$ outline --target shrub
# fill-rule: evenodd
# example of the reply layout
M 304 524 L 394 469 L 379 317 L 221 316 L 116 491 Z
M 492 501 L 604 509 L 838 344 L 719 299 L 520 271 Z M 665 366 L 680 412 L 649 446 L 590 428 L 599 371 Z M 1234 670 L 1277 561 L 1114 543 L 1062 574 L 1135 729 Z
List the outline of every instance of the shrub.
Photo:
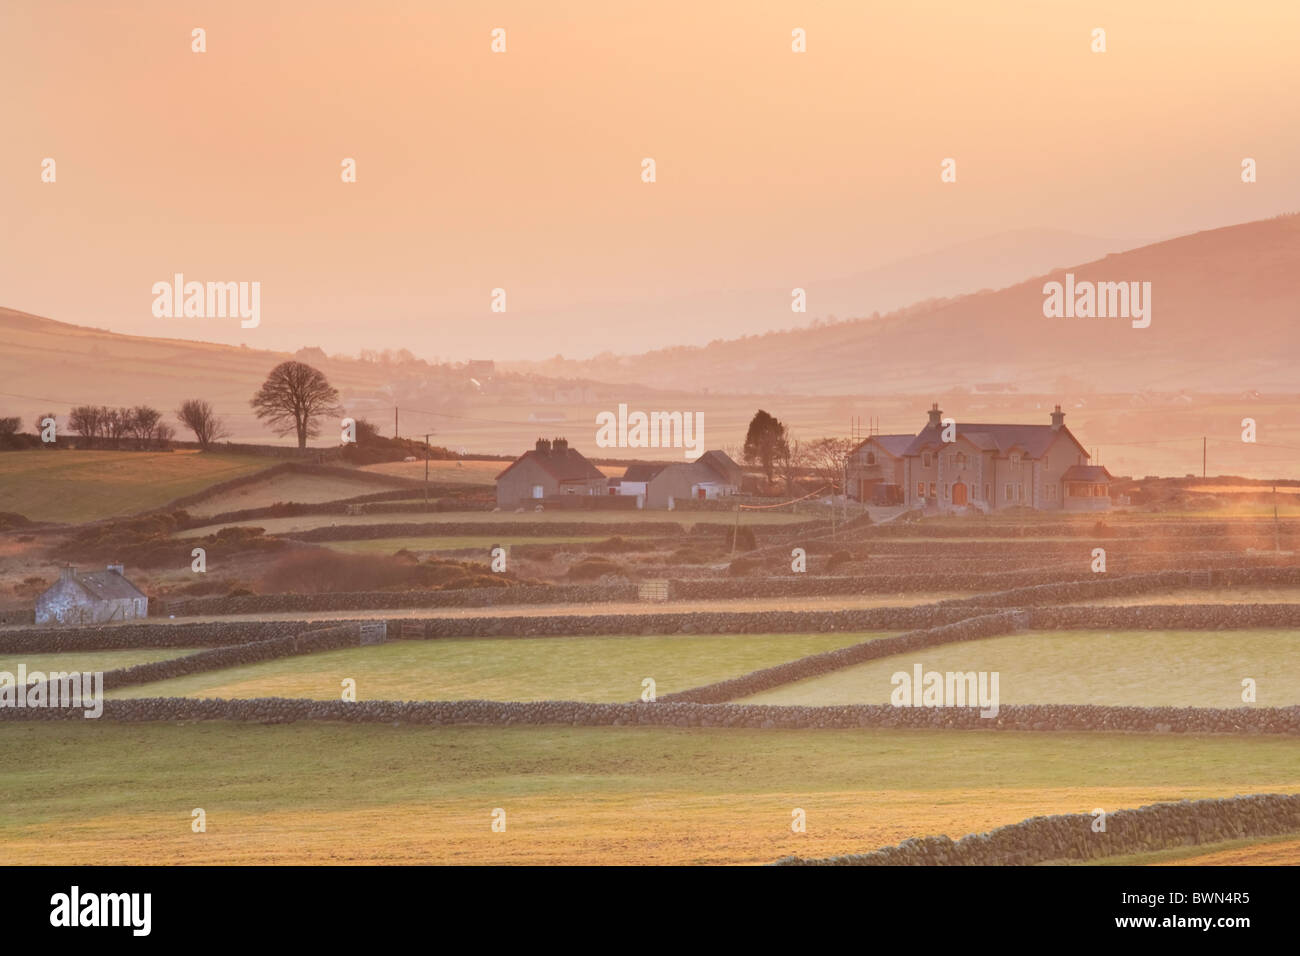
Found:
M 620 536 L 616 536 L 608 539 L 590 544 L 587 549 L 594 553 L 620 553 L 646 549 L 644 543 L 629 541 Z
M 576 580 L 594 580 L 605 574 L 622 574 L 621 566 L 608 558 L 593 556 L 581 559 L 570 567 L 567 572 L 567 577 Z
M 481 564 L 433 558 L 424 563 L 397 556 L 340 553 L 325 549 L 295 551 L 279 559 L 264 576 L 262 588 L 265 593 L 312 593 L 422 589 L 439 590 L 481 587 L 504 587 L 519 581 L 511 575 L 491 572 Z
M 838 550 L 831 555 L 827 561 L 827 570 L 834 570 L 854 560 L 852 553 L 846 550 Z

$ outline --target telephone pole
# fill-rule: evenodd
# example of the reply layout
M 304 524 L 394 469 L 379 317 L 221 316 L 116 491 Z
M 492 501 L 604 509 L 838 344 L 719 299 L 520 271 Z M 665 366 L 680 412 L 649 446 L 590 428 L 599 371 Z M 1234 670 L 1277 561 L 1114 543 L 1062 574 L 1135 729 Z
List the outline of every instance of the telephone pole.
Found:
M 399 407 L 395 406 L 394 411 L 394 437 L 395 439 L 399 437 L 398 424 L 398 408 Z
M 426 513 L 428 511 L 429 503 L 428 483 L 429 479 L 429 459 L 430 449 L 429 440 L 431 433 L 425 433 L 426 455 L 425 481 L 424 490 L 424 501 Z
M 1274 483 L 1273 488 L 1274 521 L 1275 541 L 1275 552 L 1280 552 L 1280 534 L 1278 522 L 1277 494 L 1276 487 Z

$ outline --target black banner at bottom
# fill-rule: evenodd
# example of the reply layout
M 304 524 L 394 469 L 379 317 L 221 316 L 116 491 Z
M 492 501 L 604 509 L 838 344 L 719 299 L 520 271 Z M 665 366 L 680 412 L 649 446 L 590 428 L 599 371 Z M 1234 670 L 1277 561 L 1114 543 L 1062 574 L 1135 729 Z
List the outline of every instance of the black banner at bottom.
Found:
M 156 941 L 337 943 L 363 934 L 368 944 L 400 941 L 440 923 L 489 934 L 493 942 L 517 933 L 541 942 L 540 932 L 593 943 L 665 945 L 689 923 L 692 934 L 772 942 L 789 932 L 810 944 L 847 934 L 877 943 L 897 938 L 916 944 L 930 938 L 987 945 L 1047 928 L 1057 940 L 1133 937 L 1148 943 L 1197 937 L 1228 945 L 1255 932 L 1280 933 L 1293 921 L 1291 871 L 1281 868 L 1168 867 L 906 868 L 691 868 L 177 867 L 8 868 L 0 869 L 8 941 L 77 935 L 79 943 Z

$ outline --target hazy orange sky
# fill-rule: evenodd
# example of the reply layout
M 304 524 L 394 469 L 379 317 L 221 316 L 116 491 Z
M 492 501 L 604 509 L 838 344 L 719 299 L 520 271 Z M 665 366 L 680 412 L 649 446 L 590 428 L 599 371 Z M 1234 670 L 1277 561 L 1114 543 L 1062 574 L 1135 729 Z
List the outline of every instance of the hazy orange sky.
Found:
M 652 323 L 603 322 L 597 304 L 770 287 L 787 289 L 1008 230 L 1045 227 L 1096 237 L 1159 238 L 1300 209 L 1300 4 L 1130 0 L 1122 2 L 763 2 L 469 3 L 65 2 L 6 0 L 0 7 L 0 305 L 115 331 L 285 348 L 319 344 L 331 351 L 405 347 L 426 358 L 578 356 L 678 344 Z M 194 280 L 262 282 L 261 326 L 245 331 L 233 319 L 155 319 L 150 286 L 178 272 Z M 691 341 L 804 323 L 818 312 L 792 317 L 787 291 L 741 329 L 700 324 Z M 1260 181 L 1243 186 L 1239 163 L 1255 157 Z M 507 289 L 508 313 L 488 311 L 493 287 Z M 958 182 L 940 183 L 939 161 L 957 159 Z M 342 158 L 357 159 L 358 183 L 340 182 Z M 657 183 L 640 181 L 641 158 L 657 160 Z M 506 28 L 507 53 L 490 52 L 492 28 Z M 57 183 L 40 182 L 42 158 L 57 160 Z M 192 28 L 207 30 L 207 53 L 191 53 Z M 790 52 L 793 28 L 806 29 L 808 53 Z M 1107 53 L 1090 52 L 1092 28 L 1106 29 Z

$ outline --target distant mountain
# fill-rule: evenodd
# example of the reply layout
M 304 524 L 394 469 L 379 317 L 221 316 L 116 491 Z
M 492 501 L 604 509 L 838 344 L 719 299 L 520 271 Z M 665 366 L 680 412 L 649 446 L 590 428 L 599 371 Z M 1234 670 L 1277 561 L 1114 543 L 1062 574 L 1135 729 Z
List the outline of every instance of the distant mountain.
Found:
M 637 355 L 578 362 L 544 362 L 513 366 L 552 375 L 571 375 L 612 382 L 652 384 L 658 388 L 760 393 L 844 394 L 923 393 L 994 383 L 1010 384 L 1023 391 L 1051 392 L 1066 378 L 1095 391 L 1294 389 L 1300 346 L 1300 215 L 1293 214 L 1179 237 L 1048 272 L 1006 288 L 913 307 L 879 318 L 715 342 L 705 347 L 677 347 Z M 1068 271 L 1079 282 L 1151 282 L 1152 320 L 1149 328 L 1135 328 L 1123 318 L 1045 318 L 1044 283 L 1064 280 Z
M 714 340 L 807 326 L 815 319 L 864 317 L 887 312 L 925 300 L 1001 288 L 1057 267 L 1089 260 L 1144 244 L 1140 240 L 1102 239 L 1054 229 L 1024 229 L 950 245 L 845 276 L 807 280 L 759 288 L 725 289 L 681 295 L 580 303 L 558 310 L 533 311 L 502 348 L 506 356 L 562 354 L 583 357 L 582 345 L 556 333 L 582 323 L 619 330 L 618 341 L 631 343 L 624 350 L 653 349 L 668 341 L 677 345 L 704 345 Z M 791 312 L 792 286 L 805 288 L 807 312 Z

